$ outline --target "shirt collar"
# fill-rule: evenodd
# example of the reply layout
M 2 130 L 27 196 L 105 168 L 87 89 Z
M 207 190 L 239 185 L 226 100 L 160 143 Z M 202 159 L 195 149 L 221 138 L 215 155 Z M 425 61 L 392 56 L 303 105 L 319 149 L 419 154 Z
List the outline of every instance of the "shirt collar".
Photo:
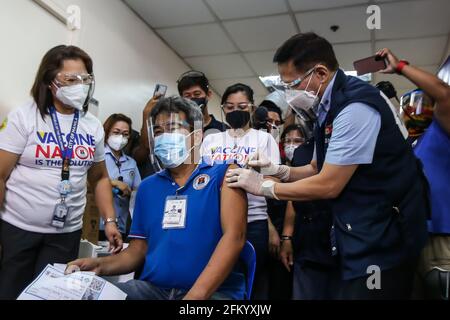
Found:
M 331 106 L 331 98 L 332 92 L 336 78 L 337 74 L 337 72 L 336 72 L 327 87 L 322 98 L 320 103 L 320 107 L 326 112 L 328 112 Z
M 214 164 L 214 162 L 207 157 L 202 157 L 198 166 L 194 171 L 191 176 L 191 177 L 195 175 L 201 170 L 207 167 L 212 167 Z M 167 169 L 165 169 L 161 171 L 156 174 L 160 176 L 166 178 L 170 180 L 173 180 L 171 176 L 170 171 Z
M 106 144 L 105 147 L 105 154 L 109 154 L 115 159 L 116 159 L 114 154 L 112 150 L 109 146 L 109 145 Z M 122 163 L 127 161 L 128 159 L 128 158 L 123 152 L 122 150 L 121 154 L 121 158 L 120 156 L 119 162 L 121 162 Z

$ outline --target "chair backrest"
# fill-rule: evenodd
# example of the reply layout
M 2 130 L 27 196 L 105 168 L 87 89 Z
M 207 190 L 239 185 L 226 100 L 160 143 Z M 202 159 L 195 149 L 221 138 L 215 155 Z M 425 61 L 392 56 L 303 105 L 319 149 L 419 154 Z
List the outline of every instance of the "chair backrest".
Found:
M 246 242 L 242 251 L 241 250 L 240 259 L 245 263 L 246 267 L 246 299 L 249 300 L 251 296 L 256 266 L 256 253 L 254 248 L 252 244 L 248 241 L 246 241 Z

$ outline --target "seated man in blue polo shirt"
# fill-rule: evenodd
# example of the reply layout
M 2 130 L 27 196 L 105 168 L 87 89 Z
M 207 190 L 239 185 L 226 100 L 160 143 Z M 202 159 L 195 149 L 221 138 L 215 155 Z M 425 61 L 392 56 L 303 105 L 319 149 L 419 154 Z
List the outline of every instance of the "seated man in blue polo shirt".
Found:
M 144 263 L 144 268 L 140 280 L 132 280 L 124 284 L 116 284 L 128 295 L 128 299 L 150 300 L 169 299 L 243 299 L 245 292 L 245 279 L 243 274 L 234 270 L 240 253 L 245 243 L 247 212 L 246 194 L 241 189 L 231 189 L 223 183 L 226 172 L 229 166 L 225 164 L 215 164 L 199 161 L 199 149 L 202 139 L 202 115 L 200 109 L 188 100 L 178 97 L 161 99 L 151 112 L 149 133 L 151 149 L 164 170 L 146 179 L 141 183 L 136 199 L 133 221 L 129 238 L 132 239 L 128 248 L 117 255 L 102 258 L 77 260 L 69 264 L 67 272 L 79 269 L 83 271 L 94 271 L 97 275 L 106 276 L 125 274 L 135 271 Z

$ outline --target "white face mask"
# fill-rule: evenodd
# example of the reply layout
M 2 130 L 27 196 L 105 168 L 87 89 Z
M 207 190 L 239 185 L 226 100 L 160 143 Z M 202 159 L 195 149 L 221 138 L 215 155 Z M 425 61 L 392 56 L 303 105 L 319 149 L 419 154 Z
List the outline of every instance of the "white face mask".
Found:
M 286 156 L 289 160 L 289 161 L 293 161 L 292 160 L 294 156 L 295 150 L 299 147 L 298 145 L 290 144 L 291 145 L 286 145 L 284 149 Z
M 128 138 L 127 138 L 122 135 L 111 135 L 108 139 L 107 144 L 108 142 L 109 147 L 115 151 L 121 151 L 128 143 Z
M 58 87 L 56 94 L 56 98 L 62 102 L 63 104 L 71 107 L 79 111 L 82 111 L 87 98 L 89 93 L 90 87 L 89 85 L 81 84 L 76 85 L 62 87 Z

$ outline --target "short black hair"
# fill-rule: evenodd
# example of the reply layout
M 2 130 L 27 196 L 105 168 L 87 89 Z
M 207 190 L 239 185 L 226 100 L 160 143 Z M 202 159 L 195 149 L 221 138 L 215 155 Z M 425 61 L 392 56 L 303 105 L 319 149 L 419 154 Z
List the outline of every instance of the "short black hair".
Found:
M 268 112 L 273 112 L 277 113 L 280 117 L 280 120 L 283 121 L 283 117 L 281 109 L 273 102 L 268 100 L 264 100 L 260 105 L 259 107 L 264 107 L 266 108 Z
M 292 60 L 297 70 L 305 72 L 319 63 L 323 64 L 332 71 L 336 71 L 339 67 L 333 48 L 330 42 L 314 33 L 310 32 L 306 33 L 300 33 L 292 37 L 283 44 L 277 51 L 272 62 L 280 64 L 288 62 Z
M 195 86 L 198 86 L 207 94 L 209 90 L 209 81 L 203 72 L 192 70 L 181 75 L 178 81 L 177 80 L 178 86 L 178 90 L 180 97 L 183 93 L 183 92 Z
M 223 105 L 227 100 L 230 95 L 240 92 L 243 92 L 251 103 L 253 104 L 254 102 L 254 91 L 247 85 L 241 83 L 237 83 L 227 88 L 223 94 L 221 104 Z
M 169 114 L 174 113 L 178 113 L 182 112 L 186 115 L 187 121 L 191 127 L 191 129 L 195 128 L 195 123 L 203 122 L 203 116 L 201 111 L 199 107 L 193 102 L 187 99 L 177 96 L 170 97 L 164 98 L 157 103 L 151 112 L 150 116 L 153 122 L 155 123 L 157 116 L 163 113 Z

